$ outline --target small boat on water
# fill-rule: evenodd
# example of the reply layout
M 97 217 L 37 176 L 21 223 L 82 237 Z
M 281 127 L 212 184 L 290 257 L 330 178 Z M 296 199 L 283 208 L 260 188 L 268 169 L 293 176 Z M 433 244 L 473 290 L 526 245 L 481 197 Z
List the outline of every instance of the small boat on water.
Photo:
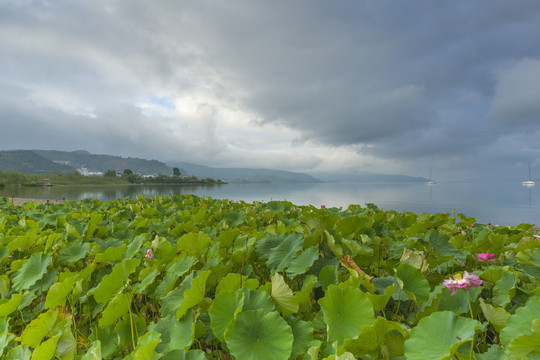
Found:
M 530 186 L 534 186 L 535 184 L 534 180 L 533 182 L 531 178 L 530 161 L 529 163 L 529 180 L 525 181 L 522 182 L 522 185 Z
M 431 167 L 430 170 L 430 174 L 429 181 L 426 183 L 429 185 L 433 185 L 437 183 L 433 181 L 432 180 Z

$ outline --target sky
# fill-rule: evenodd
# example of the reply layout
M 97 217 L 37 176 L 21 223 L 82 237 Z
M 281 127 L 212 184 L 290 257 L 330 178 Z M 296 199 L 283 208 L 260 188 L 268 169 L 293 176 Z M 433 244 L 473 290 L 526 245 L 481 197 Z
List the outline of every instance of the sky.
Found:
M 415 1 L 357 0 L 324 1 L 188 0 L 58 0 L 54 1 L 0 0 L 0 150 L 28 149 L 87 150 L 93 153 L 137 157 L 167 162 L 180 161 L 216 167 L 276 168 L 312 174 L 370 172 L 429 177 L 430 168 L 434 179 L 448 181 L 473 178 L 527 180 L 529 161 L 534 175 L 540 175 L 540 0 Z

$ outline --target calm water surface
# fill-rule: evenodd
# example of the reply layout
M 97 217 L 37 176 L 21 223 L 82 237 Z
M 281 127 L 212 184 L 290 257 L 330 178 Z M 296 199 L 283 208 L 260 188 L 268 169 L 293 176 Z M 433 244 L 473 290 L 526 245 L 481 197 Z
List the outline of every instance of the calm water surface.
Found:
M 286 200 L 298 205 L 309 205 L 346 208 L 350 204 L 360 204 L 373 203 L 385 210 L 409 211 L 417 213 L 428 212 L 451 212 L 453 208 L 459 213 L 474 217 L 481 223 L 512 225 L 523 223 L 540 224 L 540 188 L 522 186 L 521 183 L 468 183 L 456 182 L 431 185 L 423 183 L 326 183 L 304 184 L 232 184 L 207 186 L 189 185 L 80 186 L 71 186 L 0 188 L 0 195 L 18 197 L 80 200 L 86 198 L 92 198 L 104 201 L 128 197 L 133 198 L 142 195 L 149 197 L 176 194 L 193 194 L 199 196 L 210 196 L 215 198 L 249 202 L 257 201 Z

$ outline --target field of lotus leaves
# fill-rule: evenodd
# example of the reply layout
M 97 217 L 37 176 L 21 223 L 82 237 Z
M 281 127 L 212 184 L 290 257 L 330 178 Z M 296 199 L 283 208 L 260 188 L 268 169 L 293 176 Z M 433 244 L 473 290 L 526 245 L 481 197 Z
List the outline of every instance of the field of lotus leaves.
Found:
M 270 359 L 398 359 L 417 360 L 440 359 L 540 359 L 540 232 L 530 224 L 509 227 L 476 224 L 475 219 L 459 214 L 420 214 L 379 210 L 375 205 L 352 205 L 345 209 L 295 205 L 284 201 L 245 203 L 183 195 L 165 197 L 126 199 L 104 202 L 95 200 L 67 201 L 62 204 L 28 202 L 15 207 L 9 199 L 0 199 L 0 359 Z

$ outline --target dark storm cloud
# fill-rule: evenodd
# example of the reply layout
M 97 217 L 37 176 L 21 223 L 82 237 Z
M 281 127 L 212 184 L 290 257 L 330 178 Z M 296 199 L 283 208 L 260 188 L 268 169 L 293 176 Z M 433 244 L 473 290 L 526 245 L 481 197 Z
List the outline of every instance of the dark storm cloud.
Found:
M 284 160 L 287 151 L 307 152 L 314 166 L 324 166 L 328 152 L 348 151 L 344 162 L 360 166 L 365 158 L 376 159 L 413 174 L 428 163 L 438 163 L 441 167 L 458 166 L 464 171 L 498 159 L 500 166 L 516 166 L 517 162 L 540 157 L 540 145 L 534 140 L 540 120 L 540 50 L 536 34 L 540 34 L 540 1 L 468 1 L 399 3 L 387 1 L 294 2 L 236 1 L 151 1 L 84 1 L 0 1 L 0 102 L 1 148 L 57 148 L 89 150 L 172 160 L 180 156 L 203 162 L 260 164 L 262 157 L 296 170 L 297 162 Z M 293 146 L 276 156 L 277 137 L 263 134 L 271 127 L 284 129 Z M 160 108 L 152 99 L 165 99 L 169 106 Z M 230 136 L 235 133 L 251 137 L 247 142 Z M 237 143 L 250 144 L 250 149 L 237 150 Z M 252 119 L 244 123 L 234 117 Z

